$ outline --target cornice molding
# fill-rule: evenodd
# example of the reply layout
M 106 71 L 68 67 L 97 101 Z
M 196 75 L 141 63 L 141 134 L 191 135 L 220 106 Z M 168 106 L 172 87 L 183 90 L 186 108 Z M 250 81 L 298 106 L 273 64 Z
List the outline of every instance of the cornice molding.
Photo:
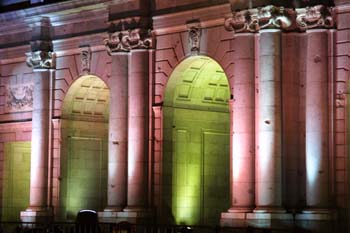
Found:
M 320 28 L 333 28 L 335 24 L 333 14 L 333 10 L 332 8 L 320 5 L 310 7 L 293 9 L 268 5 L 268 6 L 232 12 L 233 16 L 225 20 L 225 26 L 226 30 L 236 32 L 234 33 L 250 32 L 254 33 L 264 29 L 278 29 L 286 31 L 305 31 L 309 29 Z

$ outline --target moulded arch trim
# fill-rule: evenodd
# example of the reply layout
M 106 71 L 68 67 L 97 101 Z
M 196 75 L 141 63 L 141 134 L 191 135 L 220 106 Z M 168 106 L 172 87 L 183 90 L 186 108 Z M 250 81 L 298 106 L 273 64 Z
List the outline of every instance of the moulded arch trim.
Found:
M 164 85 L 164 87 L 161 94 L 161 100 L 160 102 L 164 104 L 165 100 L 165 96 L 168 84 L 169 84 L 169 80 L 173 77 L 173 75 L 176 70 L 182 63 L 188 59 L 195 57 L 206 57 L 212 60 L 220 66 L 225 75 L 226 79 L 228 83 L 228 87 L 230 91 L 230 96 L 234 95 L 233 94 L 233 91 L 232 84 L 229 79 L 230 75 L 228 74 L 226 69 L 224 69 L 223 65 L 219 62 L 220 60 L 219 58 L 210 54 L 206 53 L 200 53 L 197 55 L 186 55 L 182 57 L 180 57 L 172 68 L 172 69 Z
M 62 118 L 64 119 L 92 121 L 99 121 L 108 122 L 109 116 L 109 100 L 110 92 L 108 87 L 105 81 L 99 77 L 94 75 L 86 75 L 80 76 L 72 82 L 70 86 L 69 86 L 63 99 L 62 110 Z
M 226 74 L 219 63 L 210 57 L 201 55 L 194 56 L 189 56 L 182 60 L 172 71 L 169 78 L 168 78 L 164 89 L 163 98 L 163 105 L 168 106 L 189 107 L 202 108 L 222 111 L 226 108 L 231 95 L 229 81 Z
M 74 82 L 83 77 L 88 76 L 93 76 L 98 78 L 102 80 L 108 88 L 109 89 L 110 89 L 109 85 L 109 81 L 108 76 L 104 75 L 100 75 L 95 73 L 86 73 L 88 74 L 84 74 L 76 76 L 76 77 L 69 82 L 69 85 L 66 91 L 70 88 L 70 86 L 74 84 Z

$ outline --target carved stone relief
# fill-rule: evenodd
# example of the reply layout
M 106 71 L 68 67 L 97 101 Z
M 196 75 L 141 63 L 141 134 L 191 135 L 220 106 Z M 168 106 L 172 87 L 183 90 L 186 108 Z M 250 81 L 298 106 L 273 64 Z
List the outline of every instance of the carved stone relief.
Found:
M 304 8 L 298 8 L 296 9 L 280 7 L 270 5 L 268 6 L 232 12 L 233 16 L 225 20 L 225 28 L 230 31 L 233 31 L 237 33 L 244 32 L 257 32 L 262 29 L 279 29 L 289 31 L 296 30 L 303 31 L 314 28 L 330 28 L 334 27 L 334 21 L 332 15 L 332 10 L 331 8 L 320 5 Z
M 90 73 L 91 59 L 91 50 L 89 46 L 84 46 L 80 48 L 82 50 L 80 50 L 81 68 L 81 72 L 82 74 L 86 74 Z
M 104 40 L 108 53 L 111 54 L 117 52 L 128 52 L 133 49 L 148 49 L 152 47 L 152 42 L 151 33 L 149 30 L 141 29 L 132 29 L 134 30 L 120 31 L 112 33 L 109 34 L 109 38 Z
M 26 54 L 27 57 L 26 62 L 28 66 L 33 68 L 34 69 L 51 69 L 55 68 L 55 55 L 53 52 L 47 51 L 36 51 L 27 53 Z
M 308 7 L 296 10 L 297 13 L 296 22 L 300 30 L 304 30 L 323 27 L 324 28 L 331 28 L 334 26 L 334 22 L 330 9 L 318 4 L 317 6 Z
M 12 85 L 7 87 L 6 92 L 6 112 L 13 112 L 28 111 L 32 110 L 33 104 L 33 91 L 34 87 L 31 83 L 30 85 L 25 84 L 22 84 L 18 85 Z
M 200 42 L 201 30 L 199 26 L 190 26 L 188 30 L 189 37 L 189 43 L 191 47 L 191 54 L 196 55 L 199 53 L 200 49 Z
M 27 58 L 26 61 L 27 65 L 35 70 L 46 69 L 55 69 L 55 55 L 53 52 L 53 44 L 51 38 L 51 27 L 50 18 L 46 17 L 42 17 L 39 23 L 35 24 L 32 29 L 32 41 L 30 41 L 31 48 L 30 52 L 26 53 Z

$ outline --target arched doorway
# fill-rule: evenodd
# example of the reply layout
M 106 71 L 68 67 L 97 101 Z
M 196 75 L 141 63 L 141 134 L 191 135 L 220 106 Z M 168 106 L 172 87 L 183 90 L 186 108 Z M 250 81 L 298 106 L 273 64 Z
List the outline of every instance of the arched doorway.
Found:
M 100 78 L 91 75 L 87 75 L 76 80 L 69 89 L 63 103 L 62 114 L 62 126 L 61 175 L 60 198 L 60 217 L 66 220 L 71 220 L 75 219 L 77 212 L 82 209 L 102 210 L 106 205 L 107 185 L 108 136 L 109 95 L 109 90 L 106 85 Z
M 230 146 L 229 139 L 230 119 L 228 105 L 230 94 L 228 82 L 224 72 L 218 63 L 208 57 L 202 56 L 195 56 L 186 59 L 175 69 L 168 82 L 165 93 L 163 114 L 164 114 L 163 127 L 164 131 L 163 162 L 162 168 L 163 174 L 162 205 L 165 219 L 167 223 L 198 225 L 198 224 L 215 225 L 219 223 L 220 213 L 226 211 L 229 207 L 230 202 L 229 193 L 229 156 Z

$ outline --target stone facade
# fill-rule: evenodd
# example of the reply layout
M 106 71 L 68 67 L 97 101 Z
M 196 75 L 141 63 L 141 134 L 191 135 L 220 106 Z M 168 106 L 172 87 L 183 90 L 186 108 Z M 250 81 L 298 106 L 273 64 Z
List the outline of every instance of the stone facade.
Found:
M 31 142 L 30 151 L 31 170 L 27 205 L 18 213 L 19 206 L 1 205 L 2 216 L 17 216 L 11 220 L 36 221 L 45 219 L 68 220 L 79 207 L 98 210 L 101 221 L 110 222 L 122 221 L 179 224 L 181 219 L 188 224 L 201 224 L 212 219 L 204 212 L 220 197 L 211 189 L 226 190 L 227 206 L 219 211 L 213 223 L 225 226 L 298 226 L 327 232 L 348 230 L 350 203 L 348 146 L 349 142 L 348 114 L 350 54 L 350 1 L 268 1 L 210 0 L 152 1 L 135 0 L 117 1 L 83 1 L 73 0 L 2 12 L 0 18 L 0 196 L 5 196 L 5 189 L 12 182 L 2 174 L 12 174 L 6 166 L 13 147 L 19 142 Z M 77 194 L 71 194 L 71 184 L 83 183 L 83 166 L 79 161 L 86 163 L 86 169 L 93 169 L 90 185 L 76 190 L 83 193 L 81 199 L 92 199 L 93 206 L 83 202 Z M 227 166 L 216 161 L 207 164 L 205 159 L 221 155 L 212 144 L 206 153 L 205 139 L 214 144 L 227 145 Z M 206 185 L 206 179 L 220 179 L 215 172 L 223 176 L 227 173 L 227 184 L 222 187 Z M 186 185 L 179 186 L 180 172 L 191 178 L 190 170 L 199 168 L 199 180 L 184 178 Z M 191 125 L 201 132 L 197 161 L 196 137 L 190 129 Z M 188 193 L 193 186 L 191 182 L 200 186 L 195 194 L 181 196 L 181 187 Z M 181 135 L 194 145 L 189 149 L 185 142 L 179 142 Z M 89 196 L 84 194 L 96 184 L 98 188 Z M 181 197 L 187 204 L 173 204 Z M 207 117 L 205 121 L 200 117 L 194 117 L 200 112 Z M 181 154 L 191 158 L 180 162 Z M 189 208 L 199 208 L 199 214 L 194 211 Z M 225 127 L 226 115 L 230 122 Z

